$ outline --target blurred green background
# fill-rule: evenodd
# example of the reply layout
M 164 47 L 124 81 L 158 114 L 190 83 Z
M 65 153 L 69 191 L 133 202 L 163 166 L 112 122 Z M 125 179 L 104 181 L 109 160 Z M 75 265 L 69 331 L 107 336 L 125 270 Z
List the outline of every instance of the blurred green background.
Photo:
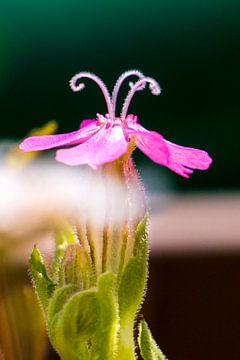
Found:
M 84 93 L 73 93 L 68 86 L 69 79 L 77 72 L 84 70 L 92 71 L 101 77 L 111 89 L 117 77 L 125 70 L 136 68 L 157 79 L 163 90 L 161 97 L 155 97 L 147 92 L 138 93 L 131 106 L 130 111 L 138 115 L 142 124 L 148 128 L 158 130 L 168 139 L 179 144 L 206 149 L 214 159 L 214 163 L 210 170 L 204 174 L 197 172 L 190 182 L 172 174 L 167 170 L 151 165 L 157 175 L 165 177 L 179 189 L 218 189 L 239 187 L 239 113 L 240 54 L 239 50 L 240 30 L 239 22 L 240 8 L 239 1 L 228 0 L 178 1 L 174 0 L 106 1 L 62 1 L 0 0 L 0 99 L 1 137 L 21 139 L 31 128 L 40 126 L 50 119 L 55 119 L 59 122 L 61 132 L 71 131 L 77 128 L 80 121 L 85 118 L 94 117 L 96 112 L 105 113 L 105 104 L 100 91 L 89 81 Z M 146 162 L 150 167 L 150 162 L 136 150 L 135 155 L 136 161 Z

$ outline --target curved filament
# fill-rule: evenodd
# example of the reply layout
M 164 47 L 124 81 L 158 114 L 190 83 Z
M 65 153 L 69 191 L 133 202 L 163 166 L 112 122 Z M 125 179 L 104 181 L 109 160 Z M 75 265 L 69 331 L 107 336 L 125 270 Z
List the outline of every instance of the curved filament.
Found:
M 117 97 L 121 86 L 127 77 L 132 76 L 136 76 L 140 79 L 144 78 L 144 77 L 143 73 L 137 70 L 131 70 L 124 72 L 118 79 L 114 87 L 112 95 L 112 100 L 113 112 L 115 115 L 116 107 Z M 145 81 L 144 83 L 136 90 L 140 90 L 144 89 L 145 85 Z M 130 89 L 131 88 L 136 84 L 129 82 Z
M 98 85 L 102 92 L 104 96 L 106 103 L 108 111 L 108 113 L 112 118 L 114 115 L 114 113 L 110 95 L 106 86 L 100 78 L 94 74 L 93 74 L 89 72 L 80 72 L 71 78 L 70 82 L 70 86 L 73 91 L 80 91 L 84 89 L 85 88 L 85 84 L 81 82 L 77 85 L 77 82 L 82 78 L 87 78 L 93 80 Z
M 159 95 L 161 91 L 161 89 L 159 85 L 155 79 L 148 77 L 144 77 L 138 81 L 132 86 L 130 91 L 128 93 L 123 105 L 121 113 L 121 118 L 123 122 L 126 117 L 127 113 L 127 112 L 132 99 L 136 91 L 140 88 L 147 83 L 149 83 L 149 88 L 152 94 L 155 95 Z

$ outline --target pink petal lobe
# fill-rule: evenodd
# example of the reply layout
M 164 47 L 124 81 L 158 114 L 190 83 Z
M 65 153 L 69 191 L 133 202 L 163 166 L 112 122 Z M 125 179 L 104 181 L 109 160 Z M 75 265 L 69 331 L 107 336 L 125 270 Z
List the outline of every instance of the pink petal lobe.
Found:
M 95 119 L 87 119 L 83 120 L 80 124 L 80 129 L 84 128 L 86 126 L 95 124 L 96 126 L 98 123 L 99 122 Z
M 188 175 L 192 173 L 194 169 L 204 170 L 208 169 L 212 162 L 211 158 L 206 151 L 201 150 L 193 148 L 181 146 L 170 142 L 165 140 L 169 150 L 170 155 L 168 167 L 172 170 L 176 172 L 185 177 L 189 177 Z
M 157 163 L 163 165 L 167 166 L 169 158 L 169 153 L 168 148 L 162 135 L 154 131 L 149 131 L 144 128 L 140 125 L 136 123 L 132 124 L 127 124 L 130 126 L 126 130 L 127 135 L 134 135 L 136 138 L 136 144 L 139 149 L 152 160 Z
M 191 173 L 192 175 L 194 169 L 206 170 L 210 165 L 212 161 L 208 153 L 202 150 L 181 146 L 170 142 L 164 139 L 162 135 L 154 131 L 149 131 L 144 128 L 140 125 L 136 123 L 129 123 L 126 132 L 129 135 L 134 135 L 136 138 L 136 144 L 139 149 L 155 162 L 159 164 L 167 167 L 178 174 L 186 178 L 188 178 Z
M 25 139 L 18 147 L 25 152 L 32 151 L 38 151 L 43 150 L 50 149 L 61 146 L 78 144 L 85 141 L 99 130 L 99 125 L 98 127 L 95 122 L 90 124 L 78 130 L 73 132 L 62 134 L 53 135 L 37 136 L 32 136 Z
M 103 126 L 96 134 L 89 139 L 83 143 L 70 149 L 66 149 L 58 150 L 56 154 L 56 160 L 60 162 L 64 163 L 68 165 L 76 165 L 87 164 L 95 169 L 105 163 L 110 162 L 116 159 L 126 152 L 128 145 L 123 133 L 122 127 L 120 126 L 109 127 Z

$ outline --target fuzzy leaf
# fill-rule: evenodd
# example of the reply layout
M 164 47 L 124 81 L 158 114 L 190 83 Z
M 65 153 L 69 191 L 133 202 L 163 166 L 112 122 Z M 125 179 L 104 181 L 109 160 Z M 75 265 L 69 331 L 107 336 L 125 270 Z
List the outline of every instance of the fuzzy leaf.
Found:
M 149 328 L 147 324 L 143 319 L 140 323 L 139 330 L 138 341 L 141 354 L 142 358 L 145 360 L 167 360 L 167 359 L 157 345 L 154 339 L 153 338 Z
M 97 313 L 97 321 L 94 338 L 93 337 L 92 359 L 96 359 L 112 360 L 117 349 L 118 332 L 119 324 L 118 306 L 116 286 L 117 284 L 117 278 L 115 274 L 111 273 L 103 273 L 99 278 L 98 284 L 97 301 L 97 307 L 95 310 Z
M 56 285 L 54 284 L 52 280 L 48 277 L 46 268 L 42 257 L 37 247 L 35 245 L 34 248 L 30 257 L 29 261 L 29 265 L 30 271 L 35 288 L 40 302 L 45 312 L 47 308 L 49 300 L 53 293 Z
M 99 276 L 97 289 L 93 288 L 85 291 L 79 291 L 79 288 L 75 285 L 70 284 L 56 290 L 49 303 L 48 314 L 48 324 L 49 336 L 53 345 L 60 355 L 63 360 L 71 358 L 71 360 L 79 359 L 83 360 L 87 359 L 112 360 L 117 348 L 119 321 L 118 311 L 117 292 L 116 288 L 117 284 L 117 276 L 112 273 L 105 273 Z
M 50 333 L 53 327 L 53 323 L 58 316 L 59 314 L 62 310 L 65 304 L 72 295 L 78 291 L 79 291 L 79 289 L 76 285 L 70 284 L 69 284 L 65 286 L 57 289 L 53 294 L 52 298 L 50 299 L 49 304 L 47 311 L 48 317 L 48 325 Z
M 96 310 L 97 306 L 97 300 L 96 289 L 92 289 L 84 291 L 73 292 L 77 289 L 74 285 L 68 285 L 63 288 L 57 290 L 49 306 L 49 317 L 51 320 L 49 324 L 49 335 L 52 343 L 62 360 L 73 360 L 82 359 L 80 360 L 90 359 L 91 339 L 96 328 L 97 316 Z

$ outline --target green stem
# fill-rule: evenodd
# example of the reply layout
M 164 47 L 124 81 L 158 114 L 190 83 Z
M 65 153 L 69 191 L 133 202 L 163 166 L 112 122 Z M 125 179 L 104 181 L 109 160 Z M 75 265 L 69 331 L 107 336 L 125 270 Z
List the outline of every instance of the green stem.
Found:
M 116 360 L 136 360 L 135 351 L 135 347 L 133 330 L 134 326 L 134 319 L 130 318 L 126 318 L 128 319 L 120 319 L 120 329 L 119 338 L 118 351 L 117 355 Z

